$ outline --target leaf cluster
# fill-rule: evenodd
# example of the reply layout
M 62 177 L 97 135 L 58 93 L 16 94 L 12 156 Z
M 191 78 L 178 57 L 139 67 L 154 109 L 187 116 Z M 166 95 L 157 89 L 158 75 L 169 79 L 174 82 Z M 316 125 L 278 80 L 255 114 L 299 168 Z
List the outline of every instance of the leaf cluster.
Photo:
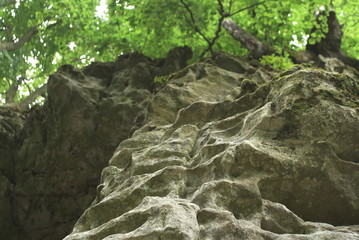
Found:
M 111 61 L 118 55 L 137 51 L 152 57 L 164 57 L 171 48 L 186 45 L 192 47 L 194 54 L 193 62 L 218 50 L 238 55 L 245 54 L 249 52 L 221 28 L 221 20 L 230 16 L 238 25 L 281 53 L 303 48 L 308 40 L 312 43 L 320 40 L 328 30 L 325 21 L 316 21 L 315 11 L 333 9 L 337 11 L 339 20 L 344 25 L 343 50 L 350 56 L 359 58 L 359 44 L 358 19 L 359 5 L 357 0 L 245 0 L 241 1 L 227 0 L 153 0 L 149 1 L 139 0 L 83 0 L 79 1 L 67 0 L 24 0 L 0 7 L 0 42 L 16 42 L 33 27 L 37 27 L 37 32 L 20 48 L 14 51 L 0 51 L 0 99 L 5 99 L 6 91 L 15 83 L 19 83 L 19 90 L 15 100 L 20 101 L 24 98 L 27 92 L 32 91 L 43 84 L 47 76 L 60 65 L 66 63 L 80 67 L 92 61 Z M 289 65 L 285 58 L 269 56 L 261 61 L 274 63 L 279 69 Z M 100 3 L 106 3 L 108 7 L 105 19 L 97 14 Z M 20 77 L 25 80 L 19 81 Z
M 278 70 L 282 70 L 282 71 L 290 68 L 294 65 L 288 54 L 283 55 L 285 56 L 273 54 L 271 55 L 264 56 L 260 59 L 260 63 L 263 65 L 269 65 Z

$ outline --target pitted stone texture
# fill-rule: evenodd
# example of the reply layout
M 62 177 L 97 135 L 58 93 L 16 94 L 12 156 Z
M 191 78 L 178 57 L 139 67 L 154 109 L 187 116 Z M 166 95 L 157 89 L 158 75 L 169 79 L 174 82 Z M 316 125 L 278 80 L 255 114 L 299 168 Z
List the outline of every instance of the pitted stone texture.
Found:
M 172 76 L 169 83 L 152 99 L 147 108 L 146 124 L 118 146 L 110 161 L 110 165 L 103 170 L 101 182 L 97 189 L 97 197 L 75 225 L 73 232 L 65 240 L 84 239 L 249 239 L 276 240 L 280 239 L 307 240 L 344 239 L 359 239 L 358 227 L 359 221 L 359 153 L 358 79 L 316 69 L 297 68 L 271 80 L 251 79 L 258 86 L 251 91 L 242 88 L 242 83 L 251 74 L 235 71 L 240 63 L 232 59 L 228 60 L 232 65 L 225 69 L 206 63 L 192 65 Z M 144 210 L 144 206 L 154 209 L 164 208 L 153 212 Z M 165 206 L 172 201 L 174 212 Z
M 84 240 L 89 239 L 129 239 L 168 239 L 189 240 L 198 238 L 199 228 L 198 224 L 192 225 L 196 223 L 197 213 L 199 209 L 196 205 L 191 203 L 187 200 L 161 197 L 145 197 L 141 203 L 135 208 L 126 213 L 99 226 L 86 231 L 82 231 L 79 233 L 74 233 L 71 238 L 72 239 Z M 160 221 L 156 218 L 151 217 L 154 215 L 160 216 Z M 117 234 L 108 235 L 113 232 Z

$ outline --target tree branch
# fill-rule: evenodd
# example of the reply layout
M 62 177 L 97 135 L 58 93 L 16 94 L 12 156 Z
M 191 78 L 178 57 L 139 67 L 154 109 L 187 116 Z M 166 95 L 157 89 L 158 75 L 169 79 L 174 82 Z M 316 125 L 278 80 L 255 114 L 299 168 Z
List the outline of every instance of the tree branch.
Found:
M 217 0 L 219 8 L 219 12 L 221 16 L 224 16 L 225 14 L 225 12 L 223 4 L 221 0 Z
M 222 23 L 223 27 L 237 40 L 241 42 L 251 53 L 254 58 L 257 59 L 264 55 L 268 55 L 274 53 L 274 50 L 270 47 L 262 43 L 262 42 L 239 26 L 231 19 L 230 18 L 225 20 Z
M 57 20 L 55 23 L 53 23 L 51 24 L 46 27 L 46 30 L 50 29 L 57 25 L 62 23 L 63 22 L 62 19 Z
M 25 80 L 24 83 L 24 84 L 27 88 L 29 93 L 31 94 L 32 92 L 31 88 Z
M 189 13 L 192 24 L 195 31 L 196 32 L 201 35 L 203 39 L 207 42 L 208 46 L 200 55 L 200 59 L 201 57 L 202 59 L 208 50 L 213 56 L 213 47 L 219 36 L 222 29 L 222 26 L 228 26 L 228 24 L 224 24 L 224 18 L 232 16 L 238 13 L 254 7 L 262 4 L 266 2 L 267 0 L 260 2 L 256 3 L 241 9 L 233 13 L 230 13 L 232 6 L 232 0 L 230 1 L 229 12 L 229 13 L 226 12 L 223 5 L 222 0 L 217 0 L 219 8 L 218 11 L 220 15 L 220 17 L 218 21 L 217 29 L 214 36 L 211 40 L 204 35 L 199 28 L 196 21 L 193 13 L 189 7 L 184 1 L 185 0 L 179 0 L 187 11 Z M 254 37 L 252 35 L 252 39 L 256 39 L 256 44 L 252 46 L 249 46 L 252 44 L 245 44 L 246 48 L 250 48 L 253 55 L 254 56 L 260 55 L 261 57 L 264 53 L 261 51 L 267 51 L 267 49 L 263 49 L 263 44 L 258 40 Z M 245 32 L 247 35 L 251 35 L 239 27 L 242 30 L 241 33 Z M 260 49 L 255 50 L 256 47 L 259 47 Z M 231 19 L 230 21 L 235 25 L 233 21 Z M 235 37 L 238 41 L 239 39 Z M 231 32 L 232 36 L 235 36 L 232 34 Z M 254 51 L 258 51 L 258 53 L 256 52 Z M 227 31 L 229 31 L 228 28 Z
M 244 8 L 240 9 L 233 13 L 229 13 L 227 17 L 230 17 L 239 13 L 246 10 L 254 7 L 265 3 L 266 1 L 267 0 L 260 2 L 259 2 L 251 5 Z
M 232 9 L 233 1 L 234 0 L 230 0 L 229 4 L 229 8 L 228 12 L 230 13 Z
M 193 13 L 189 7 L 184 1 L 185 0 L 179 0 L 182 4 L 189 14 L 193 25 L 194 31 L 198 33 L 208 44 L 210 44 L 210 40 L 202 33 L 198 26 Z
M 0 45 L 0 51 L 6 50 L 9 51 L 14 51 L 22 47 L 32 36 L 38 32 L 38 31 L 37 27 L 32 27 L 29 31 L 16 42 L 1 42 Z
M 22 47 L 26 42 L 30 40 L 31 37 L 37 33 L 38 33 L 38 26 L 34 26 L 23 36 L 16 42 L 9 41 L 7 42 L 0 42 L 0 51 L 5 51 L 3 50 L 10 51 L 14 51 Z M 59 20 L 54 23 L 47 26 L 46 29 L 47 30 L 53 27 L 62 22 L 62 20 Z
M 219 18 L 217 26 L 217 31 L 216 29 L 215 35 L 211 41 L 209 42 L 208 43 L 208 47 L 204 50 L 200 56 L 201 60 L 202 59 L 206 52 L 209 51 L 210 51 L 213 56 L 213 46 L 218 38 L 222 28 L 222 23 L 224 19 L 227 15 L 227 14 L 225 11 L 221 0 L 217 0 L 219 7 L 219 12 L 221 17 Z
M 5 99 L 6 103 L 13 103 L 15 101 L 15 97 L 18 90 L 20 84 L 25 80 L 25 76 L 23 75 L 18 79 L 13 81 L 6 92 L 6 96 Z
M 40 96 L 46 92 L 47 88 L 47 83 L 45 83 L 39 88 L 38 88 L 22 101 L 21 102 L 19 105 L 20 108 L 23 109 L 27 109 L 29 106 L 31 104 Z

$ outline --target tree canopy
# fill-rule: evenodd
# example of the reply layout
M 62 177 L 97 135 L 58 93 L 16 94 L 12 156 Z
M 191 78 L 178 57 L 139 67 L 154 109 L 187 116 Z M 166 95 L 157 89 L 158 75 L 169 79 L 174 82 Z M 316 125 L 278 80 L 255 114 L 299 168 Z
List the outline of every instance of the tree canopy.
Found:
M 173 47 L 186 45 L 192 48 L 194 53 L 193 62 L 220 50 L 238 55 L 248 54 L 248 50 L 223 29 L 222 22 L 230 18 L 248 32 L 283 56 L 289 51 L 299 50 L 305 47 L 308 40 L 312 45 L 321 39 L 328 30 L 327 21 L 319 21 L 327 16 L 330 9 L 335 10 L 344 34 L 341 47 L 344 53 L 354 58 L 359 58 L 359 32 L 357 31 L 359 19 L 359 2 L 355 0 L 245 0 L 241 1 L 225 0 L 133 0 L 126 1 L 116 0 L 83 0 L 79 1 L 65 0 L 0 0 L 0 100 L 7 103 L 25 101 L 26 104 L 32 103 L 38 96 L 45 93 L 45 87 L 40 88 L 45 82 L 48 75 L 61 65 L 65 63 L 80 67 L 92 61 L 112 61 L 118 55 L 137 51 L 152 57 L 162 57 Z M 32 92 L 32 98 L 25 98 Z M 325 12 L 321 16 L 318 12 Z

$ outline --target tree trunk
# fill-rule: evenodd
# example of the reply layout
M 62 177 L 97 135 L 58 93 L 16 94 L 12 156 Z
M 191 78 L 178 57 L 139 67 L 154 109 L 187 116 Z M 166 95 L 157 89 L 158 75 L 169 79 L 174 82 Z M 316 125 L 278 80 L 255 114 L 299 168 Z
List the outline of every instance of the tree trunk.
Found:
M 314 44 L 308 44 L 306 47 L 307 51 L 310 51 L 318 55 L 320 54 L 326 57 L 336 58 L 340 60 L 344 63 L 353 67 L 359 70 L 359 60 L 346 56 L 341 50 L 341 46 L 342 38 L 343 34 L 342 29 L 343 26 L 339 24 L 335 11 L 331 10 L 327 18 L 328 30 L 327 35 L 318 42 Z M 312 32 L 316 30 L 313 28 Z
M 346 56 L 341 50 L 341 43 L 343 34 L 342 29 L 342 25 L 340 25 L 336 15 L 335 11 L 331 10 L 327 19 L 328 29 L 328 33 L 319 42 L 312 45 L 308 44 L 306 47 L 306 51 L 296 52 L 289 52 L 293 60 L 297 63 L 310 62 L 308 61 L 317 60 L 319 55 L 326 57 L 336 58 L 342 61 L 343 63 L 353 67 L 359 71 L 359 60 Z M 225 19 L 222 24 L 225 29 L 237 40 L 241 42 L 243 46 L 247 48 L 255 59 L 259 59 L 264 55 L 269 55 L 275 52 L 271 47 L 263 43 L 255 37 L 236 24 L 232 19 Z M 317 29 L 313 29 L 312 32 L 313 32 Z

